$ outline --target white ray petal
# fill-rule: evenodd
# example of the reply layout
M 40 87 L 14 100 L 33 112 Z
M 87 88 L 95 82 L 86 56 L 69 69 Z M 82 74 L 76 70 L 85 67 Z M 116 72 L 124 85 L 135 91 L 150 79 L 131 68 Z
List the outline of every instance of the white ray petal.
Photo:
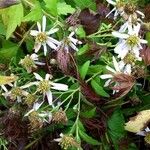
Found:
M 46 42 L 50 48 L 54 49 L 55 51 L 57 48 L 58 47 L 49 40 L 46 41 L 48 42 Z
M 42 23 L 42 32 L 45 32 L 46 28 L 46 16 L 43 16 Z
M 125 34 L 115 31 L 111 33 L 113 34 L 112 35 L 119 38 L 126 39 L 130 36 L 127 34 Z
M 49 80 L 51 75 L 50 74 L 46 74 L 45 76 L 45 80 Z
M 37 23 L 38 31 L 41 32 L 41 25 L 38 21 Z
M 47 52 L 47 48 L 46 44 L 43 44 L 44 52 L 44 56 L 46 56 Z
M 131 68 L 131 64 L 127 64 L 125 67 L 124 73 L 127 74 L 129 74 L 130 75 L 132 71 Z
M 44 102 L 43 100 L 40 104 L 39 102 L 34 103 L 33 108 L 36 112 L 40 107 L 41 107 Z
M 30 35 L 35 36 L 37 36 L 39 33 L 39 31 L 33 30 L 31 30 L 30 33 Z
M 54 33 L 58 31 L 60 29 L 58 28 L 53 28 L 55 29 L 50 29 L 47 33 L 46 31 L 46 35 L 49 35 Z
M 46 97 L 47 95 L 48 102 L 51 107 L 52 104 L 52 100 L 53 96 L 52 98 L 52 92 L 50 90 L 46 92 Z
M 113 8 L 106 16 L 106 19 L 114 10 L 115 12 L 116 8 Z
M 113 78 L 113 75 L 109 74 L 103 74 L 105 75 L 100 75 L 101 80 L 102 79 L 106 79 Z
M 141 15 L 143 19 L 145 16 L 142 12 L 137 10 L 136 12 L 140 15 Z
M 105 0 L 110 4 L 111 4 L 115 6 L 116 4 L 117 3 L 112 0 Z
M 37 81 L 33 82 L 31 82 L 27 84 L 20 87 L 22 89 L 24 89 L 34 85 L 38 85 L 40 83 Z
M 41 43 L 35 43 L 34 47 L 35 53 L 37 53 L 41 47 Z
M 36 79 L 42 81 L 43 81 L 43 78 L 38 74 L 34 72 L 35 73 L 33 73 Z
M 106 81 L 104 85 L 104 87 L 110 86 L 109 85 L 111 81 L 111 79 L 110 79 Z
M 63 84 L 59 83 L 53 83 L 52 81 L 51 85 L 52 85 L 51 89 L 59 90 L 63 91 L 67 91 L 68 89 L 68 85 Z
M 33 60 L 38 60 L 38 55 L 34 53 L 29 57 Z
M 140 43 L 145 44 L 149 43 L 146 41 L 148 40 L 141 39 L 140 38 Z
M 106 66 L 106 69 L 114 73 L 116 73 L 116 71 L 112 68 L 108 66 Z
M 119 72 L 120 72 L 119 66 L 117 61 L 116 60 L 114 56 L 113 57 L 113 63 L 116 71 Z
M 70 46 L 73 50 L 78 51 L 78 49 L 73 43 L 69 43 Z
M 8 92 L 7 88 L 3 85 L 1 85 L 1 88 L 6 92 Z
M 57 45 L 60 45 L 62 43 L 53 38 L 49 37 L 48 36 L 48 40 L 53 43 Z

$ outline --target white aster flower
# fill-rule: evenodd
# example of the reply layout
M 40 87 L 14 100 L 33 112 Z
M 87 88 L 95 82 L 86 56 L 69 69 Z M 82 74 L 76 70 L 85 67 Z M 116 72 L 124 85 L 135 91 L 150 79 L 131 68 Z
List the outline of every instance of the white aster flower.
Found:
M 137 54 L 131 52 L 130 50 L 125 57 L 119 62 L 119 66 L 122 68 L 130 68 L 131 71 L 132 66 L 134 66 L 136 61 L 142 61 L 142 59 L 139 55 L 135 55 Z
M 67 149 L 65 150 L 72 148 L 70 147 L 74 147 L 79 148 L 80 147 L 79 143 L 75 140 L 73 136 L 69 135 L 66 135 L 61 133 L 60 136 L 61 137 L 53 140 L 60 143 L 58 144 L 60 145 L 62 149 Z
M 115 31 L 111 33 L 116 37 L 120 38 L 120 39 L 117 45 L 114 50 L 114 52 L 118 54 L 118 57 L 122 59 L 126 56 L 129 51 L 131 51 L 137 56 L 135 57 L 139 57 L 140 52 L 139 51 L 141 48 L 142 50 L 142 44 L 146 44 L 147 42 L 146 40 L 142 39 L 139 38 L 138 33 L 133 31 L 132 29 L 128 34 L 122 33 Z
M 36 85 L 38 87 L 37 90 L 38 92 L 42 93 L 44 97 L 43 96 L 43 100 L 46 95 L 48 100 L 49 105 L 52 105 L 52 94 L 51 89 L 59 90 L 63 91 L 67 91 L 68 90 L 68 86 L 64 84 L 59 83 L 55 83 L 49 80 L 51 77 L 51 75 L 50 74 L 46 74 L 45 79 L 42 78 L 39 74 L 35 73 L 34 72 L 35 78 L 39 81 L 32 82 L 28 84 L 23 86 L 23 88 L 27 88 L 33 85 Z
M 138 22 L 138 21 L 135 23 L 134 24 L 131 17 L 129 17 L 127 21 L 120 27 L 119 32 L 122 32 L 123 33 L 127 31 L 128 33 L 128 31 L 132 31 L 138 35 L 139 32 L 141 27 L 141 23 Z
M 36 64 L 37 65 L 45 65 L 45 63 L 39 62 L 38 59 L 38 55 L 34 53 L 32 55 L 28 55 L 24 57 L 26 58 L 20 60 L 22 61 L 18 62 L 26 69 L 28 73 L 31 73 L 33 68 L 37 68 Z
M 70 33 L 69 36 L 64 39 L 61 43 L 58 49 L 62 48 L 68 52 L 69 52 L 70 47 L 71 48 L 76 51 L 78 51 L 77 45 L 80 44 L 82 44 L 82 42 L 77 39 L 76 40 L 73 36 L 75 35 L 75 32 L 74 31 Z
M 124 66 L 119 64 L 116 60 L 114 56 L 113 57 L 113 61 L 114 69 L 108 66 L 106 66 L 106 69 L 112 73 L 108 74 L 100 75 L 100 78 L 103 79 L 108 79 L 105 83 L 105 85 L 103 86 L 107 87 L 110 83 L 114 77 L 115 75 L 123 73 L 128 74 L 130 75 L 131 73 L 131 66 L 129 65 L 128 64 L 125 68 Z
M 13 86 L 12 82 L 15 82 L 17 80 L 17 76 L 14 76 L 13 74 L 10 76 L 6 76 L 0 75 L 0 85 L 1 89 L 5 91 L 5 92 L 9 92 L 8 91 L 6 87 L 6 85 L 9 85 L 11 88 Z
M 41 28 L 41 24 L 38 22 L 37 21 L 38 31 L 36 30 L 31 30 L 30 34 L 35 37 L 35 41 L 36 39 L 34 49 L 35 49 L 35 53 L 37 53 L 41 47 L 42 45 L 44 49 L 44 55 L 46 55 L 47 51 L 47 45 L 51 48 L 55 50 L 56 50 L 57 46 L 61 43 L 55 39 L 51 37 L 48 36 L 58 31 L 60 29 L 56 28 L 53 28 L 48 31 L 44 31 L 46 30 L 46 17 L 44 16 L 43 15 L 42 26 Z
M 28 95 L 28 91 L 27 93 L 24 89 L 23 91 L 24 88 L 20 87 L 17 86 L 17 82 L 15 81 L 10 91 L 6 90 L 4 94 L 3 92 L 2 94 L 5 98 L 10 97 L 10 99 L 14 100 L 18 99 L 17 100 L 18 103 L 22 101 L 22 98 L 21 100 L 22 96 L 27 96 Z
M 115 12 L 114 15 L 114 19 L 116 19 L 118 15 L 122 15 L 124 13 L 124 9 L 125 3 L 123 1 L 119 0 L 114 0 L 116 1 L 110 0 L 105 0 L 110 4 L 114 6 L 114 8 L 107 14 L 106 18 L 107 17 L 113 12 Z

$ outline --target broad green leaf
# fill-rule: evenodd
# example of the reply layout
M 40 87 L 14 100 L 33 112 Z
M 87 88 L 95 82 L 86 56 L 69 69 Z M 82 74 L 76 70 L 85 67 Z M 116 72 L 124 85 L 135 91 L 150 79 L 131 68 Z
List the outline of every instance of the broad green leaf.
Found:
M 118 110 L 115 110 L 111 117 L 110 119 L 109 117 L 108 123 L 109 133 L 111 137 L 115 147 L 115 149 L 118 149 L 118 144 L 119 140 L 125 136 L 124 123 L 125 123 L 123 115 L 120 109 L 116 109 Z
M 89 75 L 94 75 L 98 73 L 100 74 L 103 70 L 104 66 L 100 65 L 92 65 L 89 67 L 88 74 Z
M 8 8 L 7 7 L 7 11 L 6 9 L 4 16 L 5 14 L 8 18 L 7 25 L 6 35 L 6 39 L 8 39 L 12 34 L 15 30 L 17 26 L 20 26 L 24 13 L 23 11 L 23 7 L 21 3 L 20 4 L 12 6 Z
M 92 80 L 91 81 L 91 85 L 97 94 L 98 94 L 105 97 L 109 97 L 109 94 L 104 91 L 103 87 L 101 87 L 94 79 Z
M 4 41 L 2 45 L 2 48 L 0 50 L 0 63 L 7 64 L 9 64 L 12 58 L 13 58 L 17 55 L 18 49 L 18 45 L 15 44 L 7 41 Z
M 23 21 L 37 21 L 41 19 L 42 17 L 42 10 L 41 6 L 39 2 L 36 2 L 33 8 L 32 8 L 30 13 L 26 15 L 23 19 Z
M 71 8 L 71 5 L 69 5 L 64 2 L 59 2 L 57 5 L 57 10 L 59 15 L 64 15 L 71 14 L 75 12 L 75 10 L 72 6 Z
M 46 5 L 46 7 L 51 15 L 56 16 L 57 16 L 58 12 L 57 11 L 57 4 L 58 0 L 44 0 L 44 1 Z
M 136 133 L 141 131 L 145 126 L 145 125 L 149 123 L 150 117 L 150 110 L 145 110 L 140 112 L 134 117 L 130 118 L 130 121 L 125 124 L 125 130 L 129 131 L 130 132 Z
M 86 75 L 88 71 L 88 69 L 90 65 L 90 61 L 86 61 L 82 66 L 80 69 L 80 74 L 82 79 L 84 80 Z
M 93 145 L 99 145 L 102 144 L 98 141 L 94 139 L 81 130 L 79 130 L 79 134 L 82 139 L 86 142 Z
M 96 10 L 96 3 L 92 0 L 73 0 L 77 6 L 81 8 L 81 9 L 88 8 L 93 9 L 91 10 Z
M 3 85 L 8 84 L 12 82 L 16 81 L 17 77 L 15 76 L 1 76 L 0 74 L 0 85 Z

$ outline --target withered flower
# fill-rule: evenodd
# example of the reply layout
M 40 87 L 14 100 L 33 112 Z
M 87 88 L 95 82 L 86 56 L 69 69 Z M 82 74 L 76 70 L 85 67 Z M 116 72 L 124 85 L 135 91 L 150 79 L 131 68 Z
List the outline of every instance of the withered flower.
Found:
M 54 123 L 58 123 L 65 124 L 67 123 L 68 119 L 66 115 L 65 111 L 64 111 L 61 109 L 56 112 L 52 114 L 52 120 Z
M 140 55 L 142 58 L 146 66 L 149 66 L 150 64 L 150 47 L 145 47 L 147 48 L 143 48 L 141 51 Z
M 78 10 L 76 11 L 66 19 L 66 23 L 71 26 L 75 26 L 79 24 L 79 19 L 78 19 L 80 11 Z
M 100 21 L 100 16 L 99 14 L 95 14 L 91 13 L 89 9 L 87 8 L 85 9 L 83 9 L 80 14 L 79 17 L 79 19 L 82 26 L 83 24 L 83 27 L 87 35 L 94 33 L 99 29 Z
M 40 128 L 42 128 L 44 122 L 43 121 L 39 116 L 38 112 L 36 111 L 32 111 L 28 116 L 29 122 L 30 120 L 29 129 L 32 131 L 30 132 L 38 130 Z
M 118 83 L 114 85 L 116 86 L 112 86 L 111 88 L 116 91 L 118 91 L 117 94 L 119 98 L 125 96 L 132 88 L 135 84 L 136 78 L 134 76 L 127 74 L 122 73 L 120 74 L 116 74 L 113 78 L 110 84 L 111 85 L 113 83 Z
M 30 93 L 25 97 L 25 101 L 24 101 L 26 105 L 27 103 L 28 107 L 30 107 L 34 104 L 33 103 L 37 101 L 37 98 L 35 94 L 30 94 Z
M 57 52 L 57 58 L 56 58 L 58 63 L 58 67 L 62 70 L 63 73 L 67 74 L 68 72 L 70 61 L 70 55 L 71 54 L 67 53 L 68 52 L 64 50 L 63 46 L 59 47 L 59 48 Z

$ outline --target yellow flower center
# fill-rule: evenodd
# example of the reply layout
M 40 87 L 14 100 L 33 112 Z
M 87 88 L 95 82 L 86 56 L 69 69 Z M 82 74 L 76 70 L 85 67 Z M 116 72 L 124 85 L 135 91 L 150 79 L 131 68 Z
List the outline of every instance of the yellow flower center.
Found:
M 47 92 L 50 88 L 50 86 L 49 81 L 45 80 L 41 81 L 40 81 L 38 88 L 38 92 L 39 90 L 42 94 L 43 93 Z
M 127 44 L 131 46 L 132 47 L 133 47 L 139 43 L 139 37 L 135 35 L 132 35 L 128 37 L 127 40 Z
M 124 58 L 124 62 L 128 64 L 132 64 L 136 61 L 135 54 L 131 52 L 129 52 Z
M 18 87 L 16 87 L 12 89 L 11 92 L 11 93 L 13 97 L 22 96 L 22 89 Z
M 62 149 L 66 150 L 71 147 L 73 146 L 78 147 L 79 147 L 79 145 L 72 136 L 67 135 L 63 135 L 62 139 L 61 139 L 60 143 L 59 143 L 62 148 Z
M 116 8 L 120 10 L 122 8 L 125 6 L 125 2 L 124 2 L 120 0 L 121 1 L 116 2 Z
M 130 15 L 131 14 L 133 14 L 135 12 L 136 6 L 133 4 L 129 3 L 125 5 L 125 12 Z
M 25 58 L 20 61 L 22 62 L 20 62 L 24 68 L 25 67 L 28 71 L 29 70 L 32 68 L 36 68 L 36 66 L 34 62 L 35 61 L 31 59 L 30 56 L 25 56 Z
M 45 32 L 42 32 L 38 34 L 36 38 L 36 42 L 39 43 L 46 43 L 47 39 L 47 36 Z
M 25 102 L 28 106 L 31 106 L 36 100 L 36 96 L 32 94 L 28 94 L 26 97 Z
M 150 133 L 146 133 L 146 135 L 144 139 L 146 143 L 150 144 Z

